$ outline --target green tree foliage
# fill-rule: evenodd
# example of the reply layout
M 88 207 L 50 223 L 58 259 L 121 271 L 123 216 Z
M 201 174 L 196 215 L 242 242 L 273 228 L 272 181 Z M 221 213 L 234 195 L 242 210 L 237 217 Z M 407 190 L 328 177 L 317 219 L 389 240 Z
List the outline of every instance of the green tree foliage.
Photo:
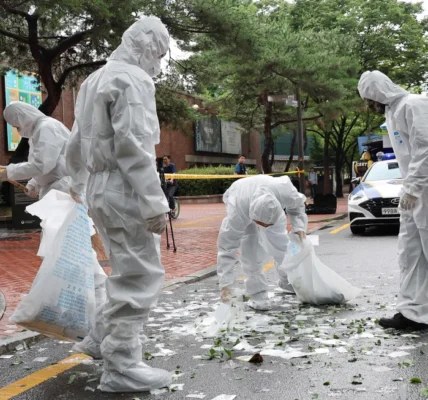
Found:
M 351 45 L 349 40 L 334 31 L 316 31 L 308 30 L 298 32 L 292 31 L 287 18 L 289 5 L 281 7 L 266 1 L 261 6 L 251 2 L 241 9 L 241 29 L 226 41 L 217 43 L 191 57 L 184 65 L 185 72 L 195 81 L 195 90 L 209 97 L 219 111 L 221 116 L 240 122 L 247 132 L 254 128 L 264 133 L 265 145 L 262 158 L 263 170 L 267 173 L 271 172 L 273 149 L 272 129 L 284 124 L 292 124 L 296 122 L 295 109 L 286 106 L 282 103 L 271 103 L 268 96 L 282 94 L 294 94 L 298 85 L 303 92 L 304 118 L 309 121 L 318 118 L 332 107 L 326 102 L 341 98 L 348 91 L 356 85 L 356 64 L 349 50 Z M 203 34 L 199 40 L 204 43 L 205 38 Z
M 411 4 L 395 0 L 296 0 L 295 5 L 290 13 L 290 24 L 296 32 L 310 28 L 316 31 L 335 30 L 350 38 L 352 42 L 352 52 L 358 58 L 360 74 L 366 70 L 378 69 L 390 76 L 394 81 L 408 88 L 419 88 L 424 84 L 428 65 L 427 48 L 428 43 L 425 36 L 427 24 L 427 20 L 418 20 L 418 15 L 422 10 L 420 4 Z M 382 118 L 366 112 L 355 86 L 342 101 L 333 106 L 330 113 L 323 116 L 321 121 L 309 128 L 323 137 L 324 143 L 334 155 L 334 164 L 336 168 L 336 195 L 342 198 L 342 169 L 351 162 L 355 155 L 356 137 L 365 134 L 383 122 Z

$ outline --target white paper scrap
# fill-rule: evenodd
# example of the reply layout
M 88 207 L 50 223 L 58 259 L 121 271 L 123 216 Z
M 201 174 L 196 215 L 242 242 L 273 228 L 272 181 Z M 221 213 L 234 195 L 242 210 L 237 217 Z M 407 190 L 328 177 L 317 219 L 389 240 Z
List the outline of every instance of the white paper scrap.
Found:
M 49 358 L 47 357 L 38 357 L 34 359 L 33 362 L 44 362 Z
M 217 396 L 211 400 L 233 400 L 238 396 L 234 395 L 229 395 L 224 394 Z
M 393 358 L 401 357 L 409 355 L 410 354 L 404 351 L 395 351 L 397 352 L 393 352 L 387 355 L 390 357 Z

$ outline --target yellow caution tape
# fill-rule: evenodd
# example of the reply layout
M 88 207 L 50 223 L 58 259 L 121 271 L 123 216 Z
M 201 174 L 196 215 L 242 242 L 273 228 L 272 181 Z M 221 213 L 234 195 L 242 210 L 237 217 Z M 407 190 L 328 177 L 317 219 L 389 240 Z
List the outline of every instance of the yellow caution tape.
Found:
M 253 176 L 258 176 L 256 175 L 205 175 L 199 174 L 201 175 L 195 174 L 196 175 L 190 174 L 165 174 L 165 179 L 169 179 L 178 180 L 182 179 L 187 180 L 198 180 L 207 179 L 205 180 L 214 179 L 234 179 L 247 178 Z M 269 174 L 264 175 L 290 175 L 297 174 L 299 178 L 306 170 L 298 170 L 291 172 L 281 172 Z

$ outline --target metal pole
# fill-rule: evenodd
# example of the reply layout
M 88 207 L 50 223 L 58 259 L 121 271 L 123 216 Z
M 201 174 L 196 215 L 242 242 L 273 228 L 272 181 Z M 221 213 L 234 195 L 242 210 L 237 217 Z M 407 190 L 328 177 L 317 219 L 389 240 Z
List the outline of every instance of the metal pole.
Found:
M 304 145 L 303 128 L 302 113 L 302 109 L 300 89 L 298 85 L 296 85 L 296 90 L 297 112 L 298 127 L 297 131 L 298 135 L 297 134 L 298 142 L 298 166 L 299 170 L 304 170 Z M 300 174 L 299 182 L 300 184 L 300 192 L 304 194 L 305 192 L 305 174 Z

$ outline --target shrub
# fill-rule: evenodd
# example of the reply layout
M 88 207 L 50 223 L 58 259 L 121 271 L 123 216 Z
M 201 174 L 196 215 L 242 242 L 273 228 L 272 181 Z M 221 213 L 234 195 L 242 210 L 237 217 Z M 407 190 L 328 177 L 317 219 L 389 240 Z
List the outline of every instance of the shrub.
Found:
M 223 194 L 236 179 L 227 178 L 229 179 L 201 179 L 193 180 L 181 179 L 178 181 L 179 185 L 179 196 L 193 196 L 210 195 Z M 234 168 L 230 166 L 223 166 L 222 165 L 215 167 L 198 167 L 179 171 L 178 174 L 199 175 L 233 175 L 234 171 Z M 258 171 L 247 167 L 248 174 L 253 175 L 258 174 Z

